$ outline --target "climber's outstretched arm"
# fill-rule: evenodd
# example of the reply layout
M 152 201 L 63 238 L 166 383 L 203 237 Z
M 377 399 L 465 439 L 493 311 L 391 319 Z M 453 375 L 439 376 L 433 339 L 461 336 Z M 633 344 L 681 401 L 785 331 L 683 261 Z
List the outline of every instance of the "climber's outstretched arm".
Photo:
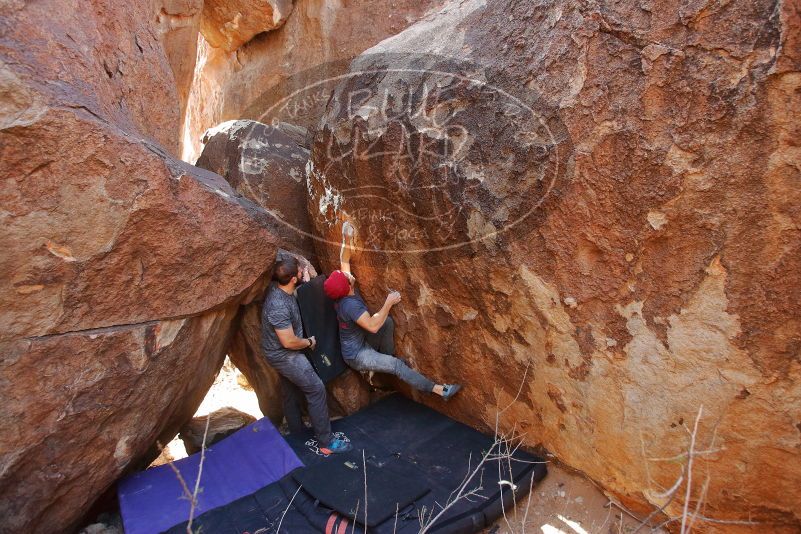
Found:
M 355 235 L 355 230 L 351 224 L 346 221 L 343 225 L 343 237 L 340 252 L 340 271 L 350 274 L 351 270 L 350 262 L 354 247 Z

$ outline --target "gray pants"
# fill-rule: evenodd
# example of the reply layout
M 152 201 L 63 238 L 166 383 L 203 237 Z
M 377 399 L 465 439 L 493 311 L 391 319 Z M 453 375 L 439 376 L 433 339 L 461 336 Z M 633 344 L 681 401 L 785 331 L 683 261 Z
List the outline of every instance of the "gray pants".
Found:
M 411 369 L 401 360 L 391 355 L 394 351 L 394 323 L 389 316 L 381 329 L 375 334 L 368 334 L 367 343 L 357 354 L 355 358 L 345 360 L 349 366 L 359 371 L 371 371 L 391 374 L 396 376 L 417 390 L 428 393 L 432 392 L 435 384 L 423 375 Z
M 283 355 L 276 358 L 267 357 L 268 362 L 279 373 L 281 382 L 281 390 L 284 412 L 290 432 L 299 433 L 305 430 L 302 419 L 301 406 L 301 395 L 304 395 L 307 401 L 310 420 L 320 447 L 328 446 L 332 439 L 331 427 L 328 412 L 325 386 L 314 370 L 308 359 L 301 352 L 296 352 L 289 356 Z

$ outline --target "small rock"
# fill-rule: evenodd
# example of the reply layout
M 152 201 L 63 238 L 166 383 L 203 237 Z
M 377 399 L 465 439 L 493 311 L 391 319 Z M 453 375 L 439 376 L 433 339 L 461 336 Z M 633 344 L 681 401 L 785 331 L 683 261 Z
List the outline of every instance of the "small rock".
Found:
M 236 372 L 236 378 L 237 384 L 244 389 L 249 391 L 253 391 L 253 387 L 251 385 L 248 381 L 246 376 L 240 372 Z
M 256 420 L 253 416 L 230 407 L 224 407 L 209 414 L 209 425 L 205 443 L 207 447 L 225 438 Z M 184 444 L 188 454 L 193 454 L 201 450 L 206 423 L 207 416 L 200 416 L 192 419 L 180 432 L 180 437 Z

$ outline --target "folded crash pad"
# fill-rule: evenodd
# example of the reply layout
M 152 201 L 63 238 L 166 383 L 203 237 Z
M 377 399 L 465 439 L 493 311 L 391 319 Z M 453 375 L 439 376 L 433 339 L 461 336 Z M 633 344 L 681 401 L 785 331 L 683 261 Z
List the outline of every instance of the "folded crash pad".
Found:
M 419 514 L 424 510 L 436 510 L 450 498 L 482 455 L 493 447 L 494 439 L 429 408 L 398 395 L 391 395 L 351 416 L 332 422 L 333 431 L 344 433 L 355 447 L 349 454 L 324 456 L 307 434 L 286 436 L 287 441 L 305 466 L 249 496 L 201 515 L 192 525 L 206 532 L 245 532 L 276 533 L 279 525 L 281 534 L 317 532 L 326 533 L 343 531 L 362 534 L 364 518 L 362 504 L 355 524 L 352 518 L 353 496 L 364 494 L 363 465 L 367 463 L 368 509 L 368 531 L 374 534 L 411 534 L 420 531 Z M 530 487 L 546 475 L 546 466 L 541 458 L 518 450 L 508 461 L 489 460 L 468 488 L 476 490 L 476 497 L 458 501 L 429 530 L 441 534 L 478 532 L 500 518 L 515 500 L 527 496 Z M 343 475 L 339 472 L 347 460 L 359 468 Z M 185 524 L 170 529 L 170 534 L 185 533 Z M 382 513 L 373 515 L 372 506 Z M 344 489 L 350 497 L 342 499 Z M 419 497 L 409 496 L 423 490 Z
M 301 462 L 268 419 L 264 418 L 249 425 L 206 449 L 197 499 L 196 516 L 213 509 L 233 502 L 279 480 L 294 469 L 302 466 Z M 122 480 L 118 486 L 118 495 L 122 518 L 126 534 L 148 534 L 161 532 L 188 519 L 190 504 L 175 473 L 169 465 L 163 465 L 133 474 Z M 201 457 L 199 453 L 173 462 L 190 489 L 194 489 Z
M 323 382 L 327 383 L 345 371 L 347 367 L 342 358 L 337 317 L 333 301 L 326 296 L 323 290 L 323 286 L 326 276 L 320 275 L 297 288 L 297 297 L 306 336 L 315 336 L 317 344 L 314 350 L 307 350 L 306 354 L 315 370 Z
M 364 454 L 364 448 L 337 455 L 308 468 L 295 470 L 292 475 L 295 481 L 308 493 L 322 504 L 349 518 L 364 522 L 371 527 L 378 525 L 394 515 L 397 509 L 403 509 L 429 491 L 426 481 L 418 476 L 417 469 L 399 454 L 380 459 Z M 367 510 L 365 515 L 365 494 L 366 492 Z M 369 480 L 369 488 L 364 487 Z

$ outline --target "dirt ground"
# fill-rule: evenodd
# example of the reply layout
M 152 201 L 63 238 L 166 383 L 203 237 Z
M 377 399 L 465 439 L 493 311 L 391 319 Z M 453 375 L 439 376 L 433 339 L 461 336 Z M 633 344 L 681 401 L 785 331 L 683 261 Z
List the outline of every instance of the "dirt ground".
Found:
M 528 502 L 527 498 L 521 499 L 516 510 L 508 514 L 484 532 L 488 534 L 518 534 L 522 533 L 537 534 L 630 534 L 639 526 L 639 522 L 609 504 L 609 499 L 587 479 L 556 464 L 548 464 L 548 475 L 532 492 L 527 516 L 525 510 Z M 639 532 L 646 534 L 652 531 L 644 526 Z

